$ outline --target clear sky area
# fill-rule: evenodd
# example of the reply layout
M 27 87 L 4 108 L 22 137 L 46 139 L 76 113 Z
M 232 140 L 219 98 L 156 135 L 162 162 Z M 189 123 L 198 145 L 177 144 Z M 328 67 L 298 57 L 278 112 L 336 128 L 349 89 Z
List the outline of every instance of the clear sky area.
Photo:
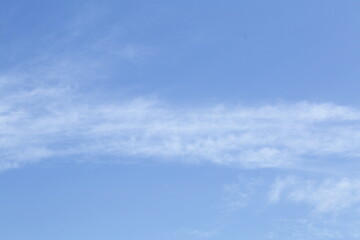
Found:
M 77 0 L 49 1 L 1 0 L 0 5 L 0 240 L 65 240 L 198 240 L 202 239 L 241 240 L 353 240 L 360 239 L 360 70 L 360 1 L 273 0 L 205 1 Z

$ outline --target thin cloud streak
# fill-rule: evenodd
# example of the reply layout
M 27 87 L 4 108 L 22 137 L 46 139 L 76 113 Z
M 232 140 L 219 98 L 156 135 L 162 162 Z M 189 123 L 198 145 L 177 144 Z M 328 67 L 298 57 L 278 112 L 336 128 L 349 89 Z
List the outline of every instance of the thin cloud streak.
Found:
M 0 107 L 0 148 L 1 152 L 0 169 L 14 168 L 29 162 L 68 156 L 81 160 L 104 159 L 115 159 L 138 158 L 151 160 L 174 161 L 193 163 L 210 163 L 249 168 L 267 167 L 284 168 L 293 168 L 305 163 L 309 165 L 316 163 L 317 159 L 325 160 L 330 156 L 338 160 L 358 158 L 360 151 L 360 114 L 358 109 L 329 103 L 321 104 L 302 103 L 288 104 L 280 104 L 252 107 L 245 106 L 233 107 L 220 105 L 206 108 L 190 108 L 180 107 L 158 101 L 141 98 L 126 101 L 94 104 L 83 100 L 68 88 L 38 88 L 6 91 L 6 84 L 4 80 Z
M 278 179 L 273 185 L 269 194 L 269 202 L 276 203 L 283 200 L 292 202 L 294 203 L 310 205 L 314 212 L 323 214 L 326 213 L 339 213 L 349 209 L 359 206 L 360 202 L 360 179 L 354 178 L 329 178 L 320 180 L 296 178 L 297 177 L 285 177 L 287 178 Z

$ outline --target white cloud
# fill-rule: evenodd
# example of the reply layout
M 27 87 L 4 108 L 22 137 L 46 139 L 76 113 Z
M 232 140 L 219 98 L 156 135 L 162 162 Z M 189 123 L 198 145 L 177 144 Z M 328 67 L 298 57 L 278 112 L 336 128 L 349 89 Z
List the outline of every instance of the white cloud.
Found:
M 353 209 L 359 206 L 360 202 L 360 179 L 343 178 L 339 179 L 312 180 L 292 177 L 286 177 L 288 178 L 278 179 L 273 185 L 269 195 L 269 200 L 274 203 L 279 201 L 282 199 L 296 203 L 302 203 L 310 205 L 316 213 L 338 213 L 347 209 Z
M 127 158 L 142 158 L 197 163 L 206 162 L 243 167 L 276 167 L 283 168 L 315 165 L 316 159 L 325 160 L 329 157 L 337 157 L 339 162 L 343 158 L 353 159 L 358 157 L 360 153 L 359 109 L 327 103 L 323 104 L 300 103 L 290 104 L 279 104 L 253 107 L 245 106 L 216 106 L 204 108 L 174 106 L 163 102 L 140 98 L 121 102 L 114 100 L 108 103 L 89 103 L 69 88 L 51 87 L 46 86 L 40 87 L 29 86 L 15 89 L 17 78 L 5 77 L 0 89 L 0 150 L 1 154 L 0 167 L 4 169 L 31 161 L 66 156 L 75 156 L 79 159 L 91 159 L 109 155 L 112 159 Z
M 334 158 L 338 161 L 358 159 L 360 152 L 360 111 L 356 108 L 328 103 L 320 104 L 306 103 L 272 104 L 261 106 L 229 106 L 223 105 L 203 107 L 183 107 L 142 98 L 125 100 L 113 99 L 105 103 L 98 101 L 90 94 L 81 92 L 81 84 L 105 78 L 112 66 L 118 67 L 119 62 L 128 61 L 141 61 L 147 56 L 153 54 L 154 48 L 129 43 L 119 44 L 117 32 L 108 32 L 101 38 L 91 39 L 78 49 L 63 50 L 70 43 L 76 40 L 77 34 L 68 33 L 79 31 L 99 17 L 97 7 L 90 7 L 64 33 L 64 35 L 41 50 L 41 54 L 0 75 L 0 169 L 17 167 L 29 162 L 62 157 L 69 157 L 81 160 L 103 159 L 132 159 L 136 158 L 197 163 L 207 162 L 248 168 L 265 167 L 290 168 L 309 168 L 316 167 L 317 162 L 326 162 L 328 158 Z
M 0 169 L 12 168 L 30 162 L 70 156 L 79 160 L 103 159 L 132 159 L 136 158 L 197 163 L 208 162 L 218 164 L 250 168 L 265 167 L 288 168 L 314 168 L 318 162 L 324 162 L 330 157 L 340 161 L 359 158 L 360 153 L 360 110 L 355 108 L 328 103 L 318 104 L 304 102 L 258 106 L 228 106 L 221 104 L 216 106 L 200 107 L 188 107 L 172 105 L 164 102 L 142 98 L 125 100 L 113 99 L 106 102 L 94 100 L 90 94 L 78 91 L 77 83 L 94 78 L 102 74 L 94 67 L 105 62 L 75 54 L 71 57 L 63 56 L 48 57 L 44 56 L 23 65 L 11 72 L 0 75 Z M 131 46 L 130 53 L 136 51 Z

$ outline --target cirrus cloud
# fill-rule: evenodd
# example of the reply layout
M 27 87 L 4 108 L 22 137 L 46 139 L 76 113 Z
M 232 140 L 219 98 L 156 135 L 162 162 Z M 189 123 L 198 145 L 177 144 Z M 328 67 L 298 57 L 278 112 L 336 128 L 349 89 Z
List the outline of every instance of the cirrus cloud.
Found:
M 140 98 L 119 101 L 115 99 L 105 103 L 89 103 L 69 88 L 52 87 L 34 87 L 15 90 L 8 86 L 7 81 L 3 81 L 0 108 L 0 148 L 1 152 L 0 169 L 17 167 L 29 162 L 64 156 L 72 156 L 80 160 L 85 158 L 89 160 L 102 158 L 111 159 L 137 158 L 196 163 L 207 162 L 249 168 L 265 167 L 288 168 L 316 165 L 316 161 L 323 161 L 330 157 L 342 161 L 342 159 L 357 159 L 360 153 L 360 111 L 355 108 L 327 103 L 319 104 L 303 102 L 290 104 L 278 104 L 259 106 L 231 106 L 221 105 L 205 107 L 179 107 L 159 101 Z

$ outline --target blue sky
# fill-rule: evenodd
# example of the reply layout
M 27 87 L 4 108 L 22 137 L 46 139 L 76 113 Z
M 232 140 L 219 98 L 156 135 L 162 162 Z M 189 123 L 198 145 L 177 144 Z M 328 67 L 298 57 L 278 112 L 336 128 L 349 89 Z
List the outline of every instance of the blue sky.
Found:
M 360 239 L 360 180 L 358 176 L 360 149 L 359 63 L 360 59 L 360 3 L 356 1 L 201 1 L 14 1 L 2 0 L 0 13 L 0 238 L 9 240 L 26 239 L 80 239 L 173 240 L 220 239 L 227 240 L 250 239 L 258 240 L 277 239 L 297 240 Z

